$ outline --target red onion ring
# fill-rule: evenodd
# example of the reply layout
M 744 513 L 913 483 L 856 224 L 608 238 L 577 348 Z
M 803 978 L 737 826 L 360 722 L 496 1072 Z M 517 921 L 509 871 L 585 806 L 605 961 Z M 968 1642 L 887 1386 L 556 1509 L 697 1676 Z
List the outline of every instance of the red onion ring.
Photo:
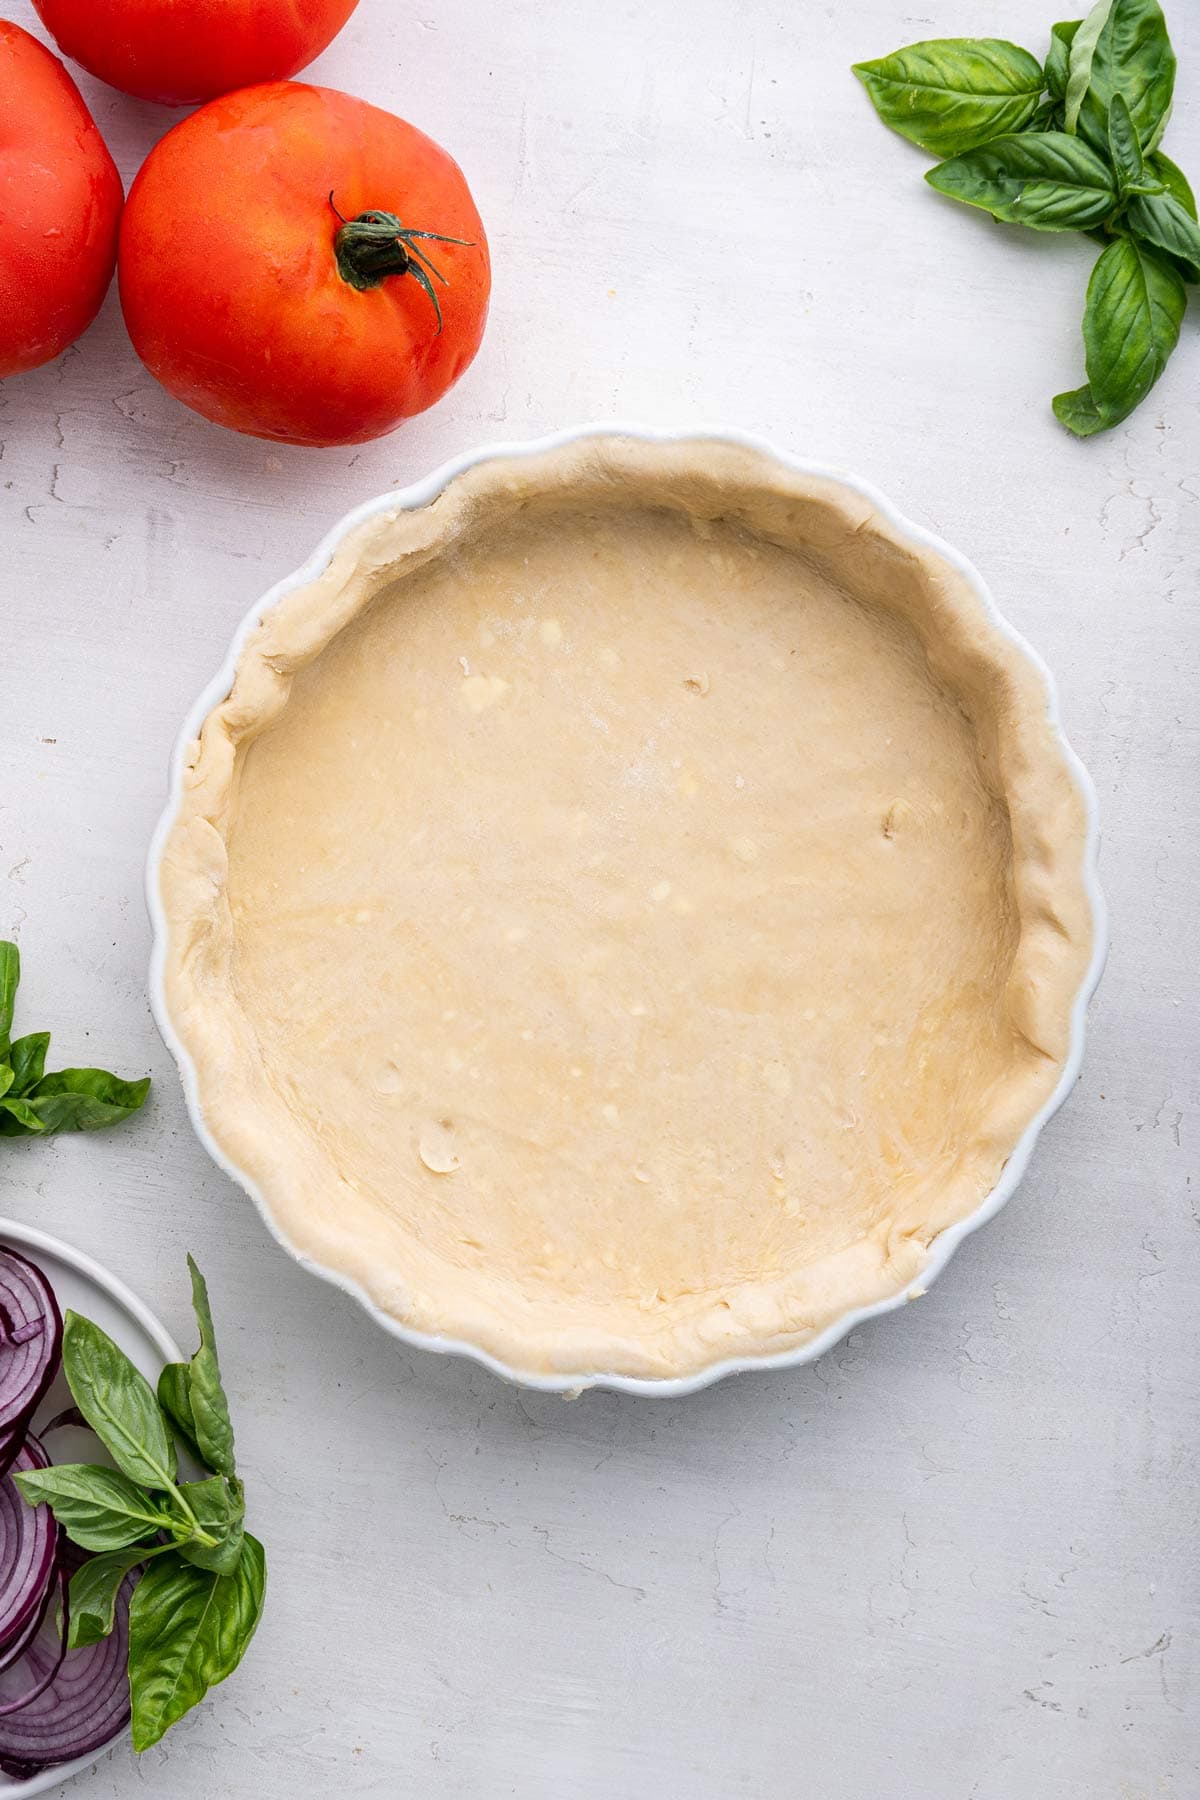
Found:
M 114 1631 L 98 1643 L 68 1652 L 45 1689 L 18 1712 L 0 1720 L 0 1770 L 19 1780 L 30 1777 L 47 1767 L 103 1748 L 127 1726 L 131 1713 L 127 1668 L 129 1600 L 135 1583 L 128 1577 L 119 1590 Z M 39 1678 L 55 1652 L 40 1642 L 28 1653 L 33 1675 Z
M 20 1659 L 40 1628 L 55 1590 L 53 1578 L 44 1595 L 40 1608 L 34 1613 L 25 1629 L 0 1655 L 0 1675 Z M 68 1579 L 71 1571 L 64 1563 L 60 1553 L 59 1568 L 67 1573 Z
M 48 1507 L 29 1508 L 8 1476 L 0 1481 L 0 1654 L 27 1632 L 31 1620 L 41 1609 L 54 1572 L 59 1530 Z M 13 1461 L 15 1469 L 24 1471 L 47 1468 L 49 1459 L 35 1437 L 26 1439 Z
M 11 1450 L 10 1435 L 27 1421 L 49 1387 L 58 1368 L 61 1350 L 62 1322 L 58 1302 L 44 1273 L 20 1253 L 0 1244 L 0 1449 L 7 1443 Z
M 22 1426 L 17 1426 L 5 1433 L 0 1433 L 0 1480 L 6 1475 L 24 1441 L 24 1430 Z
M 23 1658 L 23 1668 L 10 1667 L 6 1672 L 0 1672 L 0 1721 L 29 1705 L 43 1694 L 57 1675 L 66 1655 L 69 1625 L 68 1578 L 63 1570 L 58 1570 L 43 1607 L 38 1629 L 28 1643 Z M 51 1615 L 48 1602 L 56 1590 L 60 1601 L 60 1616 Z

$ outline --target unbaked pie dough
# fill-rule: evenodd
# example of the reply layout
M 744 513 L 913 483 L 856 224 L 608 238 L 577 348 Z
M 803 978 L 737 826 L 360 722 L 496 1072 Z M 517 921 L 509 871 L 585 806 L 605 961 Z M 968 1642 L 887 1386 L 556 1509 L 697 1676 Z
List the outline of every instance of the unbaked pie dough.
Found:
M 913 1285 L 937 1233 L 977 1208 L 1061 1074 L 1093 929 L 1083 876 L 1085 815 L 1037 674 L 952 566 L 884 523 L 858 493 L 724 443 L 606 440 L 476 466 L 426 508 L 371 520 L 342 544 L 325 574 L 278 603 L 245 645 L 232 691 L 203 727 L 163 865 L 169 1012 L 193 1063 L 206 1125 L 296 1249 L 359 1285 L 413 1330 L 468 1340 L 520 1371 L 614 1371 L 661 1378 L 795 1346 L 842 1314 Z

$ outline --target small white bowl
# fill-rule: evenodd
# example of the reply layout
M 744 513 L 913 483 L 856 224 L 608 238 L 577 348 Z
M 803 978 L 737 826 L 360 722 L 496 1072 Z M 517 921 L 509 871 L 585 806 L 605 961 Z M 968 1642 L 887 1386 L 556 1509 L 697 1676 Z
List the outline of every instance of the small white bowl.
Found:
M 250 612 L 236 634 L 223 665 L 188 714 L 171 759 L 169 800 L 151 842 L 147 871 L 147 899 L 155 936 L 149 992 L 159 1030 L 179 1065 L 192 1126 L 216 1163 L 251 1196 L 273 1236 L 305 1267 L 352 1294 L 382 1328 L 414 1347 L 472 1357 L 504 1378 L 532 1388 L 572 1395 L 592 1386 L 659 1398 L 691 1393 L 733 1372 L 796 1366 L 816 1360 L 863 1320 L 902 1306 L 914 1289 L 844 1313 L 818 1335 L 783 1353 L 731 1358 L 676 1378 L 657 1379 L 595 1370 L 541 1373 L 512 1368 L 475 1343 L 417 1332 L 381 1310 L 354 1280 L 305 1256 L 287 1241 L 256 1183 L 218 1147 L 202 1116 L 194 1065 L 173 1026 L 165 995 L 167 927 L 160 890 L 160 870 L 167 838 L 181 805 L 186 757 L 206 717 L 230 692 L 241 651 L 266 614 L 288 594 L 320 577 L 347 534 L 379 515 L 427 507 L 462 473 L 490 460 L 533 457 L 592 436 L 615 436 L 658 442 L 707 439 L 743 447 L 772 458 L 794 473 L 835 483 L 871 505 L 896 536 L 940 558 L 969 585 L 988 619 L 1038 671 L 1046 690 L 1048 720 L 1087 809 L 1087 833 L 1083 879 L 1092 917 L 1092 954 L 1072 1008 L 1070 1052 L 1053 1093 L 1022 1134 L 994 1188 L 969 1216 L 942 1231 L 932 1244 L 920 1278 L 923 1292 L 944 1268 L 965 1236 L 996 1214 L 1018 1185 L 1044 1123 L 1059 1107 L 1078 1077 L 1083 1053 L 1086 1007 L 1100 977 L 1106 953 L 1106 916 L 1096 872 L 1098 848 L 1097 807 L 1092 783 L 1061 732 L 1053 679 L 1035 652 L 998 612 L 978 572 L 950 545 L 903 517 L 881 493 L 855 477 L 783 453 L 744 432 L 708 428 L 674 432 L 617 424 L 586 426 L 527 443 L 503 443 L 476 449 L 442 466 L 422 482 L 371 500 L 346 515 L 297 571 L 271 589 Z

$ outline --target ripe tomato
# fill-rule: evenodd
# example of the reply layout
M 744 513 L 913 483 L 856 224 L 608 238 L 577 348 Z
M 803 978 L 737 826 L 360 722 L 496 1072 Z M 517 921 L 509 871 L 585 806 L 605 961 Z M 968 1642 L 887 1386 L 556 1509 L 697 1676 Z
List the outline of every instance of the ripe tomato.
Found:
M 194 104 L 256 82 L 291 76 L 309 64 L 335 37 L 356 7 L 358 0 L 34 0 L 36 10 L 62 50 L 99 78 L 134 96 L 174 104 Z
M 484 230 L 460 169 L 440 147 L 411 125 L 354 97 L 303 84 L 273 82 L 215 100 L 174 127 L 154 148 L 132 186 L 123 221 L 119 257 L 120 298 L 133 345 L 151 372 L 178 398 L 213 421 L 253 435 L 309 445 L 350 444 L 378 437 L 438 400 L 469 365 L 482 337 L 491 282 Z
M 75 84 L 57 58 L 18 25 L 0 20 L 0 378 L 31 369 L 58 356 L 94 319 L 112 277 L 123 192 L 116 166 Z

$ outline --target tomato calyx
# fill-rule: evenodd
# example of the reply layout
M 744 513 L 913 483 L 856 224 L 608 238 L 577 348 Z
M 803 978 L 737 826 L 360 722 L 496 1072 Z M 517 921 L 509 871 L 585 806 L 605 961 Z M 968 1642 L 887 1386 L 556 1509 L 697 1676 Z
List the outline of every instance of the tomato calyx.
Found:
M 420 240 L 474 247 L 472 242 L 436 232 L 405 227 L 397 215 L 381 210 L 368 210 L 348 220 L 337 210 L 332 192 L 328 202 L 341 223 L 333 242 L 339 276 L 359 292 L 372 289 L 391 276 L 411 275 L 426 293 L 433 306 L 437 321 L 437 336 L 443 331 L 443 319 L 438 294 L 431 277 L 448 287 L 448 279 L 416 241 Z

